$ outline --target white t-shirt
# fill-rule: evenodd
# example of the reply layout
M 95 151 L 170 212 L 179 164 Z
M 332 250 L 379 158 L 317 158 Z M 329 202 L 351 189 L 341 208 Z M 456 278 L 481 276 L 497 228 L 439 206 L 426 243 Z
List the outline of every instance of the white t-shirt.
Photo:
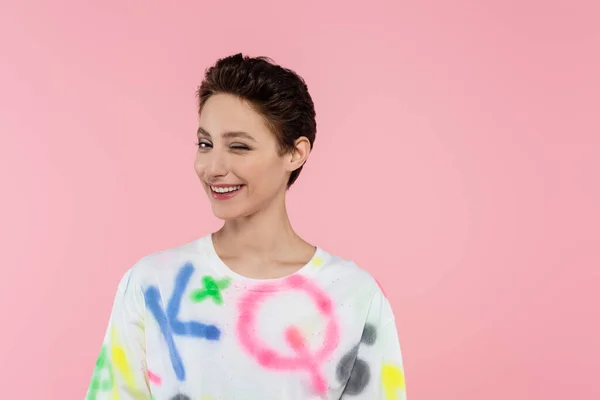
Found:
M 279 279 L 251 279 L 235 273 L 224 264 L 215 251 L 210 234 L 188 244 L 146 256 L 125 273 L 119 285 L 102 348 L 87 394 L 87 399 L 224 400 L 271 400 L 360 399 L 377 400 L 406 399 L 402 358 L 393 312 L 382 290 L 374 278 L 355 264 L 318 248 L 310 262 L 293 274 Z

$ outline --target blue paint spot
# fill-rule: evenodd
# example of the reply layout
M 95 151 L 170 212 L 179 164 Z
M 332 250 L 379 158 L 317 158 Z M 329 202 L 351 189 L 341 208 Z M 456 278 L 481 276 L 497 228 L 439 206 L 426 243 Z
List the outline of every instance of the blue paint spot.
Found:
M 219 340 L 221 332 L 215 325 L 208 325 L 195 321 L 190 321 L 184 322 L 179 320 L 178 316 L 184 291 L 186 288 L 194 271 L 194 267 L 191 263 L 187 263 L 180 270 L 177 275 L 173 292 L 166 308 L 166 312 L 162 309 L 160 292 L 156 286 L 150 286 L 145 290 L 144 295 L 148 309 L 150 310 L 159 325 L 167 344 L 172 365 L 178 380 L 181 381 L 185 380 L 185 369 L 180 355 L 177 349 L 174 339 L 174 335 L 195 337 L 210 340 Z

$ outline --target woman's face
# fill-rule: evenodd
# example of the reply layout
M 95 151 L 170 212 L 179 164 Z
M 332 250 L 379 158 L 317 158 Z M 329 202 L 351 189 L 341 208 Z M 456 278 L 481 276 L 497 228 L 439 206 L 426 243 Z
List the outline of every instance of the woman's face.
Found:
M 248 103 L 236 96 L 228 94 L 214 94 L 206 101 L 200 114 L 198 134 L 198 148 L 195 164 L 195 170 L 203 185 L 211 203 L 213 212 L 216 217 L 225 220 L 234 219 L 251 215 L 266 208 L 278 198 L 283 199 L 290 173 L 301 165 L 306 157 L 305 145 L 299 139 L 299 154 L 280 155 L 278 151 L 278 143 L 274 134 L 269 130 L 262 117 Z

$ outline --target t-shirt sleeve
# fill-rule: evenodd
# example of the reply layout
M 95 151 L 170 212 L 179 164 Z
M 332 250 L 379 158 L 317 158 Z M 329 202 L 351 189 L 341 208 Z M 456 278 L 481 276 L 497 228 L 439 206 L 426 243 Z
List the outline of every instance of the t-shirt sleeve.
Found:
M 135 271 L 133 267 L 127 271 L 119 282 L 108 324 L 101 348 L 86 396 L 86 400 L 120 399 L 125 400 L 142 400 L 151 399 L 145 357 L 144 299 L 140 284 L 135 279 Z
M 371 400 L 406 400 L 406 387 L 402 355 L 395 318 L 392 308 L 382 291 L 378 290 L 373 297 L 366 320 L 361 340 L 356 349 L 356 357 L 342 399 Z

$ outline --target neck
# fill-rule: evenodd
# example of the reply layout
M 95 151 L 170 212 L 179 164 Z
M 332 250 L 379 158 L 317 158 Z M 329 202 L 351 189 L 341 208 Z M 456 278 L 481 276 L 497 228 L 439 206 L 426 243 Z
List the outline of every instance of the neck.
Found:
M 284 201 L 283 199 L 267 208 L 247 217 L 226 221 L 221 229 L 214 234 L 214 239 L 219 242 L 223 249 L 231 249 L 235 248 L 235 252 L 258 257 L 267 257 L 284 252 L 292 246 L 302 240 L 292 228 Z

